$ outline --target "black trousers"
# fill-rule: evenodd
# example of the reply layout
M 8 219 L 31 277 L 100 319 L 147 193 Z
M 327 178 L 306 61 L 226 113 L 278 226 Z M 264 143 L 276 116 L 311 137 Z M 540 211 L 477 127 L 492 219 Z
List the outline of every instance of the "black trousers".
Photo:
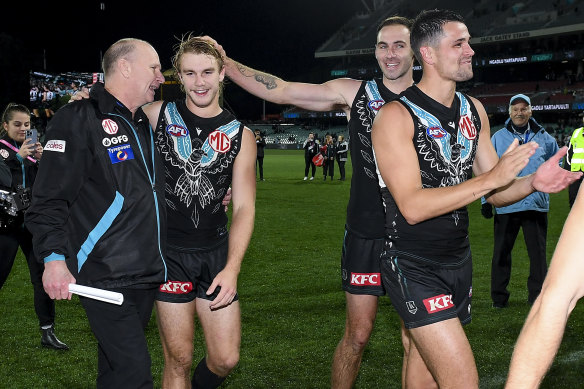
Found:
M 0 232 L 0 289 L 1 289 L 10 273 L 20 245 L 28 264 L 30 279 L 33 286 L 34 296 L 34 308 L 41 327 L 53 324 L 55 319 L 55 303 L 47 294 L 44 290 L 42 282 L 42 277 L 44 269 L 44 264 L 38 261 L 33 251 L 32 244 L 32 236 L 28 230 L 23 225 L 8 232 Z
M 259 167 L 259 176 L 260 180 L 263 180 L 263 163 L 264 157 L 260 157 L 258 156 L 256 160 L 256 177 L 257 175 L 257 171 Z
M 323 172 L 325 179 L 327 176 L 327 175 L 331 177 L 331 179 L 333 178 L 334 174 L 334 159 L 325 159 L 324 163 L 323 164 Z
M 315 175 L 316 170 L 316 166 L 312 161 L 312 157 L 308 156 L 305 156 L 305 177 L 308 177 L 309 169 L 311 166 L 312 170 L 312 177 L 316 176 Z
M 338 166 L 341 180 L 345 180 L 345 165 L 346 161 L 338 161 Z
M 98 365 L 97 388 L 152 388 L 151 360 L 144 331 L 150 319 L 157 288 L 143 289 L 124 289 L 107 289 L 124 294 L 124 302 L 120 306 L 83 297 L 79 298 L 85 310 L 92 330 L 98 342 Z
M 494 214 L 494 248 L 492 260 L 491 285 L 491 296 L 494 304 L 506 305 L 510 294 L 507 288 L 510 278 L 512 261 L 511 253 L 520 228 L 522 228 L 530 262 L 530 273 L 527 281 L 528 295 L 528 302 L 533 303 L 539 294 L 547 272 L 546 249 L 547 227 L 548 221 L 546 212 L 524 211 L 506 214 Z

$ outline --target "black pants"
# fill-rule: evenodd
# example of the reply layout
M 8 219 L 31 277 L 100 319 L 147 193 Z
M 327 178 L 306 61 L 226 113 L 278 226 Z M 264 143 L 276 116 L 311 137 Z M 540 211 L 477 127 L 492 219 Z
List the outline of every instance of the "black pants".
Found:
M 325 159 L 324 163 L 323 164 L 323 174 L 326 179 L 327 175 L 331 177 L 331 179 L 333 178 L 334 174 L 334 159 Z
M 528 293 L 528 302 L 533 303 L 539 294 L 547 272 L 546 249 L 547 227 L 548 221 L 546 212 L 527 211 L 504 214 L 494 214 L 494 248 L 492 262 L 491 285 L 491 296 L 494 303 L 500 305 L 506 305 L 510 294 L 507 288 L 510 279 L 512 259 L 511 253 L 520 228 L 522 228 L 530 262 L 530 273 L 527 281 Z
M 345 165 L 346 161 L 338 161 L 338 166 L 341 180 L 345 180 Z
M 18 251 L 18 247 L 20 246 L 25 257 L 28 265 L 31 283 L 33 284 L 35 312 L 39 321 L 39 326 L 45 326 L 53 324 L 55 319 L 55 303 L 47 294 L 44 290 L 42 282 L 42 277 L 44 269 L 44 264 L 38 261 L 33 252 L 32 245 L 32 236 L 26 228 L 22 226 L 8 232 L 0 232 L 0 289 L 1 289 L 9 275 Z
M 308 177 L 309 169 L 311 166 L 312 168 L 312 177 L 314 177 L 315 176 L 316 168 L 315 164 L 312 161 L 312 157 L 310 156 L 305 156 L 305 177 Z
M 152 388 L 151 360 L 144 331 L 150 319 L 157 289 L 129 289 L 107 289 L 124 294 L 124 302 L 120 306 L 83 297 L 80 300 L 86 312 L 92 330 L 98 342 L 98 365 L 97 388 Z
M 256 160 L 256 177 L 257 175 L 257 171 L 259 167 L 259 176 L 260 180 L 263 180 L 263 162 L 264 158 L 263 156 L 261 157 L 258 156 Z

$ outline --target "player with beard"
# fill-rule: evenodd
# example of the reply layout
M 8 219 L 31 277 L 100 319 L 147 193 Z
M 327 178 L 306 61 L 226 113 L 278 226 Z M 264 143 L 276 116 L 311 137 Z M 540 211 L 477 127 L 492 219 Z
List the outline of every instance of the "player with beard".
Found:
M 255 171 L 256 149 L 254 134 L 219 105 L 219 97 L 224 77 L 223 61 L 218 51 L 208 41 L 189 36 L 181 42 L 173 58 L 174 69 L 185 93 L 185 98 L 175 102 L 156 102 L 143 108 L 155 130 L 155 142 L 164 161 L 166 173 L 166 198 L 168 218 L 168 245 L 167 250 L 168 282 L 160 286 L 156 299 L 157 318 L 165 361 L 162 383 L 163 387 L 212 388 L 218 387 L 238 362 L 241 334 L 240 308 L 237 293 L 237 280 L 243 258 L 252 234 L 255 210 Z M 206 343 L 206 355 L 196 367 L 191 382 L 190 371 L 192 364 L 195 314 L 201 323 Z M 233 211 L 229 232 L 227 228 L 228 220 L 222 200 L 231 184 Z
M 461 16 L 450 11 L 432 10 L 420 13 L 413 22 L 410 35 L 413 51 L 423 68 L 423 76 L 418 84 L 407 89 L 398 100 L 385 105 L 378 114 L 373 127 L 372 140 L 379 169 L 386 212 L 387 238 L 381 264 L 383 282 L 393 305 L 400 315 L 411 337 L 409 357 L 425 361 L 439 387 L 458 388 L 478 388 L 478 376 L 472 352 L 461 324 L 471 322 L 472 263 L 468 234 L 468 214 L 466 205 L 484 196 L 491 203 L 498 206 L 515 202 L 536 190 L 557 193 L 579 177 L 560 168 L 558 162 L 566 152 L 565 148 L 547 161 L 533 175 L 515 178 L 536 150 L 537 144 L 530 142 L 521 146 L 515 140 L 499 161 L 490 139 L 490 129 L 486 113 L 480 101 L 456 91 L 456 82 L 469 80 L 472 76 L 472 57 L 474 53 L 469 44 L 470 36 Z
M 352 388 L 358 373 L 364 349 L 369 340 L 377 313 L 378 297 L 386 294 L 381 282 L 379 262 L 384 240 L 384 213 L 371 142 L 371 128 L 374 118 L 382 105 L 397 98 L 400 93 L 413 84 L 413 56 L 410 46 L 409 36 L 411 20 L 397 16 L 386 18 L 378 27 L 374 55 L 383 74 L 383 78 L 364 81 L 346 78 L 335 79 L 321 84 L 313 84 L 285 81 L 275 76 L 252 69 L 225 56 L 226 75 L 242 88 L 258 97 L 274 103 L 294 105 L 308 110 L 327 111 L 341 109 L 345 112 L 348 122 L 353 170 L 341 261 L 342 286 L 346 297 L 346 322 L 344 334 L 335 351 L 332 368 L 331 383 L 332 388 Z M 419 368 L 410 385 L 417 381 L 423 383 L 432 378 L 427 370 L 425 376 Z M 404 337 L 404 349 L 409 350 L 409 339 Z M 215 42 L 219 50 L 224 49 Z

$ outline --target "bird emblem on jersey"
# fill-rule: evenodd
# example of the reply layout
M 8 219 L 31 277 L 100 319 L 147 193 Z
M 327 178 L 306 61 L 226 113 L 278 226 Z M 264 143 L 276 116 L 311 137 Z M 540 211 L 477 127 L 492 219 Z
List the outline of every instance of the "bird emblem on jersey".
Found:
M 199 224 L 199 215 L 202 210 L 215 202 L 224 195 L 222 190 L 217 190 L 223 183 L 225 179 L 224 175 L 228 175 L 228 167 L 233 163 L 238 147 L 233 147 L 225 152 L 216 151 L 211 144 L 218 134 L 228 138 L 229 144 L 239 131 L 240 123 L 235 120 L 216 129 L 206 136 L 196 137 L 202 133 L 198 128 L 196 134 L 185 131 L 181 131 L 180 137 L 166 131 L 157 130 L 157 145 L 165 161 L 171 162 L 166 166 L 166 174 L 171 177 L 178 177 L 174 186 L 167 184 L 167 204 L 173 209 L 178 210 L 181 203 L 183 210 L 187 208 L 192 213 L 190 217 L 196 228 Z M 165 112 L 166 123 L 176 123 L 175 128 L 182 127 L 186 129 L 184 122 L 176 110 L 176 106 L 169 103 Z M 213 214 L 221 208 L 215 205 L 211 211 Z
M 455 134 L 444 130 L 439 119 L 410 101 L 405 96 L 401 98 L 412 110 L 419 120 L 420 126 L 427 130 L 418 132 L 418 137 L 417 142 L 420 154 L 425 156 L 423 158 L 431 164 L 431 168 L 443 173 L 449 172 L 442 178 L 440 186 L 450 186 L 459 184 L 467 179 L 467 172 L 472 169 L 473 157 L 473 151 L 476 147 L 476 138 L 468 139 L 459 128 Z M 467 100 L 462 95 L 458 95 L 461 100 L 461 116 L 471 115 Z

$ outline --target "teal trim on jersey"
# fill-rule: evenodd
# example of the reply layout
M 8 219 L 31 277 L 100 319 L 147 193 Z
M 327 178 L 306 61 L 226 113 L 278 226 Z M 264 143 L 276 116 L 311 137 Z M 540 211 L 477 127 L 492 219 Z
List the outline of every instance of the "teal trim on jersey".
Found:
M 94 248 L 97 242 L 105 233 L 113 223 L 114 219 L 120 214 L 123 206 L 124 198 L 120 193 L 116 191 L 116 195 L 112 203 L 95 227 L 89 234 L 86 240 L 82 245 L 77 255 L 78 263 L 78 271 L 80 272 L 83 265 Z
M 188 160 L 192 152 L 192 144 L 189 132 L 184 136 L 177 137 L 173 135 L 173 137 L 176 142 L 176 150 L 180 156 L 184 161 Z M 182 117 L 179 113 L 175 102 L 170 102 L 166 105 L 165 112 L 167 115 L 169 124 L 177 124 L 184 128 L 188 130 L 188 129 Z
M 374 80 L 370 80 L 366 82 L 366 84 L 365 88 L 370 100 L 383 100 L 379 91 L 377 84 Z

